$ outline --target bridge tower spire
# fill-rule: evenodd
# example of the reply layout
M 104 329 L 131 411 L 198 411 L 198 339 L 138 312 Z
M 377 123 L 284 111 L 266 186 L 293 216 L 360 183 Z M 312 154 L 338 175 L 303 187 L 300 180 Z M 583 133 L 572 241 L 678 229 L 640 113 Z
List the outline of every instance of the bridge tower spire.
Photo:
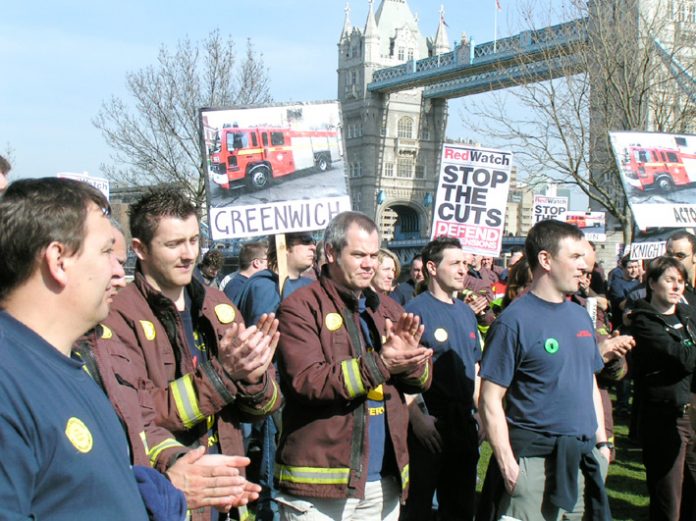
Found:
M 447 120 L 447 104 L 445 100 L 423 100 L 421 88 L 390 94 L 373 94 L 366 90 L 376 70 L 400 64 L 409 64 L 433 54 L 439 40 L 441 49 L 448 43 L 443 14 L 437 36 L 426 38 L 421 33 L 417 21 L 406 0 L 380 0 L 377 7 L 369 0 L 365 25 L 362 30 L 354 27 L 348 32 L 344 26 L 338 46 L 338 98 L 341 102 L 346 146 L 345 167 L 348 175 L 353 208 L 374 217 L 382 231 L 382 238 L 387 241 L 398 240 L 389 244 L 406 264 L 421 246 L 428 232 L 440 152 Z
M 433 53 L 434 55 L 445 53 L 450 51 L 449 40 L 447 30 L 447 25 L 445 21 L 445 12 L 444 5 L 441 5 L 439 23 L 436 33 L 433 45 Z

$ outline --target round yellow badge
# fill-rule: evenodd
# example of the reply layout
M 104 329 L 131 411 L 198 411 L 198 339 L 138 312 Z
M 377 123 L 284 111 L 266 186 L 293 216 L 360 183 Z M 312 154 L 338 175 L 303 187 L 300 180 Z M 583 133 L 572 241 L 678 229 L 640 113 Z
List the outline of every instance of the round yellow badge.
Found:
M 219 321 L 223 324 L 228 324 L 234 321 L 236 314 L 234 307 L 228 304 L 218 304 L 214 310 L 216 315 Z
M 339 329 L 343 324 L 343 320 L 340 314 L 336 313 L 328 313 L 325 318 L 325 324 L 329 331 L 335 331 Z
M 448 334 L 446 330 L 442 328 L 439 328 L 434 331 L 434 338 L 439 342 L 445 342 L 448 338 Z
M 140 323 L 143 329 L 145 336 L 147 340 L 154 340 L 156 336 L 156 330 L 154 325 L 151 321 L 141 320 Z
M 103 324 L 100 324 L 102 331 L 102 333 L 101 338 L 107 340 L 112 338 L 113 334 L 110 328 L 109 328 Z
M 77 450 L 82 453 L 87 453 L 92 449 L 93 443 L 93 439 L 91 433 L 85 424 L 79 419 L 75 417 L 71 417 L 66 424 L 65 433 L 67 437 Z

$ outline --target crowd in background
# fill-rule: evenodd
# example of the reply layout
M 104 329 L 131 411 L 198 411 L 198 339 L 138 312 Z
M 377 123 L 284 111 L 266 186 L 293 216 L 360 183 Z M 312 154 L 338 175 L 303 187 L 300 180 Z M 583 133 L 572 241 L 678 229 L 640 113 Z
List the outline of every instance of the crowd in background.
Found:
M 250 508 L 257 520 L 398 519 L 611 519 L 604 483 L 608 465 L 615 457 L 613 415 L 631 415 L 631 436 L 642 448 L 650 497 L 650 519 L 694 519 L 696 462 L 692 410 L 696 362 L 694 298 L 696 238 L 682 229 L 668 237 L 665 256 L 641 262 L 624 256 L 607 275 L 596 261 L 595 248 L 574 225 L 546 220 L 532 228 L 523 249 L 510 251 L 507 261 L 466 253 L 455 238 L 435 238 L 410 260 L 405 281 L 398 256 L 381 246 L 376 224 L 362 213 L 345 212 L 335 217 L 317 242 L 313 233 L 295 232 L 242 244 L 237 272 L 222 276 L 223 254 L 214 248 L 201 257 L 199 220 L 195 208 L 176 189 L 154 188 L 129 208 L 131 248 L 138 260 L 133 281 L 125 283 L 126 241 L 120 226 L 110 219 L 108 201 L 96 190 L 76 181 L 47 179 L 12 182 L 0 202 L 0 350 L 6 362 L 0 369 L 0 518 L 107 519 L 246 519 Z M 486 439 L 494 450 L 480 499 L 475 495 L 480 447 Z

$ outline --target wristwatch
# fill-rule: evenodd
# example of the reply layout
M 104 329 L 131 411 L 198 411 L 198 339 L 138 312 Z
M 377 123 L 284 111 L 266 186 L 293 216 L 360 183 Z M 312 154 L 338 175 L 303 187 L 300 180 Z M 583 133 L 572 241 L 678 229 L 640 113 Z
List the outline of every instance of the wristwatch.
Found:
M 614 449 L 614 445 L 612 442 L 608 441 L 601 441 L 603 442 L 599 442 L 594 446 L 598 449 L 600 449 L 604 447 L 609 448 L 607 449 L 612 450 Z

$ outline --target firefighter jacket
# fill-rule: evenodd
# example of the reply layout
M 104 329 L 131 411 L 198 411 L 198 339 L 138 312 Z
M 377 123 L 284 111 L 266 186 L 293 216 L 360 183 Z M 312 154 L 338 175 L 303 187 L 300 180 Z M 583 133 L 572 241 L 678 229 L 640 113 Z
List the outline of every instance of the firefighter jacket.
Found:
M 291 494 L 314 497 L 335 498 L 364 497 L 369 454 L 368 420 L 368 392 L 382 385 L 388 431 L 396 464 L 405 500 L 409 480 L 407 438 L 408 412 L 403 393 L 420 393 L 428 388 L 431 381 L 432 361 L 410 372 L 392 377 L 376 350 L 366 350 L 361 330 L 357 298 L 334 283 L 325 269 L 319 281 L 296 291 L 280 305 L 279 371 L 286 401 L 283 413 L 283 427 L 276 459 L 275 477 L 278 487 Z M 376 292 L 365 290 L 367 310 L 381 336 L 380 344 L 385 341 L 387 317 L 395 322 L 403 312 L 402 307 L 385 296 L 382 302 Z
M 237 310 L 219 290 L 204 287 L 194 278 L 186 288 L 191 299 L 195 327 L 208 352 L 208 361 L 195 364 L 185 339 L 186 335 L 180 316 L 173 302 L 148 284 L 139 270 L 133 281 L 114 298 L 110 313 L 104 324 L 120 341 L 125 348 L 121 362 L 116 364 L 115 371 L 131 381 L 136 380 L 148 392 L 155 410 L 157 424 L 169 431 L 173 438 L 154 445 L 148 444 L 148 456 L 152 465 L 162 471 L 166 470 L 180 451 L 180 445 L 194 447 L 203 444 L 212 445 L 215 440 L 208 440 L 208 432 L 216 419 L 220 448 L 223 454 L 244 455 L 242 435 L 239 425 L 239 421 L 254 421 L 276 410 L 281 404 L 281 398 L 271 366 L 259 383 L 249 384 L 231 379 L 216 358 L 220 339 L 233 322 L 241 323 L 241 317 Z M 100 339 L 98 348 L 110 345 Z
M 152 466 L 147 454 L 149 446 L 168 446 L 167 453 L 168 457 L 177 456 L 187 451 L 167 430 L 156 424 L 154 408 L 151 403 L 150 395 L 136 382 L 128 381 L 124 376 L 115 372 L 113 358 L 117 363 L 124 358 L 124 348 L 107 327 L 99 325 L 76 342 L 73 348 L 73 355 L 84 363 L 83 367 L 109 398 L 124 428 L 129 442 L 131 463 L 135 465 Z M 98 338 L 102 344 L 101 349 L 96 348 Z

